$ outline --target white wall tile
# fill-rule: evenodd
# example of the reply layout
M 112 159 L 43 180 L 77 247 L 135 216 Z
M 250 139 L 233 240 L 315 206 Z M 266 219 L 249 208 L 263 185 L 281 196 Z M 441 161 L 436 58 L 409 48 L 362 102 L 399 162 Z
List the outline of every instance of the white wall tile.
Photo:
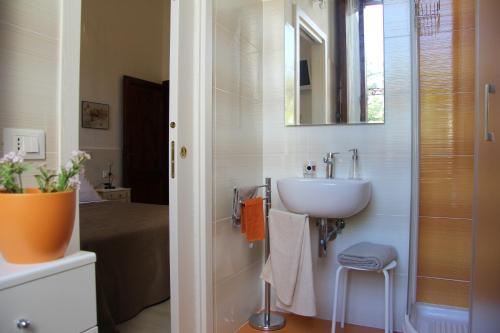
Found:
M 215 18 L 218 25 L 224 26 L 227 30 L 232 32 L 237 36 L 238 40 L 244 40 L 253 44 L 257 47 L 262 44 L 262 2 L 253 0 L 217 0 L 215 3 Z
M 257 242 L 249 243 L 242 240 L 243 236 L 239 228 L 233 227 L 231 218 L 227 218 L 215 222 L 215 279 L 216 283 L 237 274 L 245 270 L 250 266 L 258 262 L 262 264 L 263 254 L 263 242 Z
M 257 311 L 261 308 L 263 281 L 259 278 L 262 268 L 262 264 L 257 262 L 238 274 L 215 284 L 215 303 L 216 333 L 233 333 L 247 321 L 251 314 Z
M 239 41 L 233 33 L 223 26 L 219 24 L 216 24 L 215 29 L 215 57 L 214 62 L 215 68 L 214 75 L 215 87 L 232 93 L 239 94 L 240 88 L 240 61 L 241 57 L 240 50 Z
M 214 214 L 214 269 L 216 320 L 216 333 L 233 332 L 245 323 L 250 315 L 262 305 L 261 289 L 263 284 L 259 277 L 262 266 L 262 242 L 256 242 L 252 248 L 238 229 L 231 225 L 233 187 L 259 185 L 264 182 L 263 175 L 263 116 L 262 112 L 263 88 L 263 69 L 262 46 L 263 41 L 262 2 L 253 0 L 217 0 L 215 20 L 215 70 L 214 111 L 215 115 L 214 128 L 214 186 L 213 190 L 214 198 L 213 208 Z
M 233 154 L 240 155 L 245 154 L 249 155 L 262 154 L 262 104 L 238 95 L 218 89 L 215 90 L 215 127 L 216 125 L 214 152 L 216 156 Z
M 284 72 L 285 68 L 284 63 L 284 54 L 283 49 L 279 50 L 266 50 L 263 63 L 263 73 L 267 73 L 263 80 L 263 98 L 265 103 L 278 102 L 284 103 L 284 91 L 285 87 L 283 79 L 285 74 Z M 268 74 L 272 73 L 272 75 Z M 283 115 L 282 119 L 284 119 Z
M 2 141 L 3 128 L 9 127 L 41 129 L 46 132 L 47 165 L 52 168 L 57 168 L 57 128 L 58 124 L 57 111 L 57 90 L 59 51 L 59 1 L 51 0 L 27 1 L 15 1 L 1 0 L 0 5 L 0 139 Z M 3 154 L 3 144 L 0 144 L 0 154 Z M 35 182 L 30 182 L 27 186 L 32 186 Z M 32 178 L 28 174 L 25 178 Z
M 263 46 L 267 51 L 278 50 L 282 50 L 284 46 L 284 27 L 285 23 L 284 10 L 284 0 L 275 0 L 271 1 L 265 1 L 263 4 Z
M 214 167 L 215 172 L 214 176 L 214 220 L 218 220 L 230 217 L 232 213 L 232 199 L 234 187 L 245 186 L 261 185 L 264 181 L 262 170 L 262 154 L 250 155 L 235 155 L 219 155 L 215 156 Z
M 240 74 L 242 79 L 240 81 L 240 95 L 257 101 L 262 101 L 262 56 L 260 50 L 244 53 L 246 50 L 245 46 L 246 42 L 242 42 L 240 45 L 241 52 L 240 67 Z M 250 44 L 246 45 L 250 47 Z
M 18 0 L 14 1 L 10 0 L 0 0 L 0 22 L 2 21 L 9 24 L 52 38 L 58 38 L 59 28 L 59 1 L 55 0 Z
M 399 37 L 392 37 L 384 38 L 385 48 L 385 81 L 386 95 L 403 95 L 411 99 L 411 40 L 410 36 L 403 36 Z

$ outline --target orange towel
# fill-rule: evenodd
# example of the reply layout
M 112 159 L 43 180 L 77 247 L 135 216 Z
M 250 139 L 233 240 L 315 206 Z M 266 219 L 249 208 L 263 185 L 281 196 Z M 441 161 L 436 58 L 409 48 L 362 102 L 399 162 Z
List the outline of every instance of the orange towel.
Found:
M 264 222 L 263 201 L 264 200 L 260 197 L 248 199 L 243 201 L 241 209 L 241 233 L 246 234 L 247 240 L 251 242 L 265 239 L 265 226 Z

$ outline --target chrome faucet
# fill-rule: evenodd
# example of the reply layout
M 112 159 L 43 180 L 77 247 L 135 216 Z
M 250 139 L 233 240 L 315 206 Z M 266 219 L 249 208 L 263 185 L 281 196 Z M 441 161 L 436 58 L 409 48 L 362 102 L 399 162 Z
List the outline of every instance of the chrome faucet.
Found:
M 325 164 L 326 162 L 326 178 L 330 178 L 331 179 L 335 178 L 335 155 L 339 153 L 328 152 L 324 157 L 323 160 Z

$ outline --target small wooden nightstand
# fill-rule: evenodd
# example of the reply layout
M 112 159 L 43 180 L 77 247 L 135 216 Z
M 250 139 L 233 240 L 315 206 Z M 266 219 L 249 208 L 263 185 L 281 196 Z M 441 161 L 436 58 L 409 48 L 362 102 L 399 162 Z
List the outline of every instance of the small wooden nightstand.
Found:
M 113 201 L 130 202 L 131 200 L 131 189 L 129 188 L 124 188 L 106 189 L 100 188 L 95 191 L 100 195 L 102 199 L 107 200 Z

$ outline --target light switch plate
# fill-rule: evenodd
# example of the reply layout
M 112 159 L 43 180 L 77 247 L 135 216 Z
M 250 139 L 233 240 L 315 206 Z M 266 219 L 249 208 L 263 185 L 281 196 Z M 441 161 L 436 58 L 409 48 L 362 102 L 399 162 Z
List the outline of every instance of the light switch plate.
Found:
M 45 132 L 43 130 L 31 129 L 26 129 L 4 128 L 3 131 L 4 153 L 8 153 L 12 151 L 17 152 L 24 150 L 26 160 L 45 160 L 46 154 Z

